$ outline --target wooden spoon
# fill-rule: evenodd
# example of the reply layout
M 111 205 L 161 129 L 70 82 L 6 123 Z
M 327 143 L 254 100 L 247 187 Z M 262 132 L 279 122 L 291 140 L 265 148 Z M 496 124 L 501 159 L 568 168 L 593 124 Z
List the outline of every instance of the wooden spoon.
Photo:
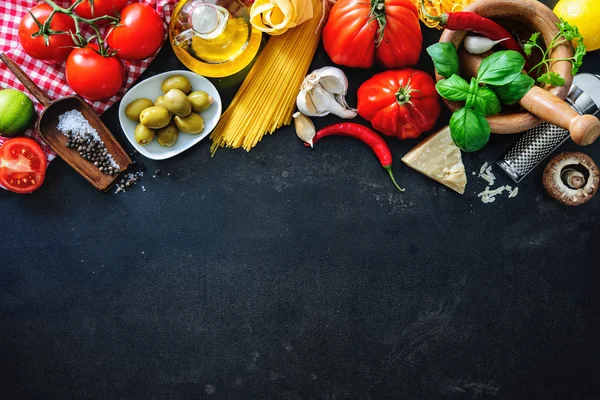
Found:
M 37 127 L 43 139 L 62 159 L 99 190 L 106 191 L 110 189 L 132 163 L 130 158 L 90 106 L 82 99 L 75 95 L 52 101 L 20 68 L 17 64 L 7 57 L 4 53 L 0 53 L 0 58 L 30 92 L 45 107 L 37 121 Z M 111 176 L 103 173 L 91 162 L 82 158 L 76 149 L 66 147 L 67 137 L 58 128 L 59 116 L 70 110 L 78 110 L 98 133 L 108 151 L 119 166 L 119 173 Z

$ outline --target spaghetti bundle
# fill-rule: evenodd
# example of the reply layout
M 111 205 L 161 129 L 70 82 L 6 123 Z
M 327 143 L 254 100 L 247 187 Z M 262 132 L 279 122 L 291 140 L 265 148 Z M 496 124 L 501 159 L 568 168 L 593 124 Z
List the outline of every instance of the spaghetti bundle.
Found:
M 320 32 L 317 28 L 321 17 L 322 9 L 321 0 L 312 0 L 313 18 L 282 35 L 271 37 L 235 96 L 210 137 L 214 141 L 210 149 L 213 156 L 219 147 L 243 148 L 248 151 L 258 143 L 266 133 L 270 134 L 283 125 L 291 123 L 297 94 L 301 84 L 307 73 L 320 39 Z
M 446 13 L 462 11 L 465 7 L 474 2 L 474 0 L 424 0 L 426 11 L 432 16 L 436 17 Z M 421 5 L 421 0 L 414 0 L 419 12 L 420 19 L 427 27 L 433 28 L 442 29 L 438 21 L 434 21 L 426 17 L 423 13 Z

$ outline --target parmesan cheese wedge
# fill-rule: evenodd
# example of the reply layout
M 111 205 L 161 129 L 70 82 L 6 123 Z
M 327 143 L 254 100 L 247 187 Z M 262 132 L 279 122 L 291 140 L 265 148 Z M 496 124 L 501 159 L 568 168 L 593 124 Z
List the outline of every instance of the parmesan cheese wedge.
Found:
M 457 192 L 463 194 L 465 190 L 467 179 L 460 149 L 453 142 L 450 135 L 450 130 L 447 126 L 431 136 L 419 144 L 405 155 L 402 160 L 405 164 Z

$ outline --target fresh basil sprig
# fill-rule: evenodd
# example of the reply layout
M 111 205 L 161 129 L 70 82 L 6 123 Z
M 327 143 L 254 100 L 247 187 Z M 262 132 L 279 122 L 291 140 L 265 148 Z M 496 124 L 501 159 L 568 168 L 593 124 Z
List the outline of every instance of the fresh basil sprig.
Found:
M 455 144 L 462 150 L 468 152 L 478 151 L 489 141 L 490 133 L 490 126 L 485 117 L 496 114 L 501 111 L 502 104 L 513 104 L 519 101 L 531 88 L 535 82 L 528 76 L 521 72 L 526 62 L 520 53 L 513 51 L 501 51 L 494 53 L 482 61 L 477 76 L 468 83 L 458 75 L 458 57 L 456 49 L 452 43 L 438 43 L 429 47 L 427 51 L 432 57 L 437 72 L 447 78 L 436 83 L 436 89 L 441 96 L 452 101 L 465 101 L 465 106 L 452 114 L 449 124 L 451 136 Z
M 440 42 L 430 46 L 426 50 L 432 59 L 435 68 L 438 73 L 445 78 L 449 78 L 453 75 L 458 75 L 459 63 L 456 47 L 451 42 Z

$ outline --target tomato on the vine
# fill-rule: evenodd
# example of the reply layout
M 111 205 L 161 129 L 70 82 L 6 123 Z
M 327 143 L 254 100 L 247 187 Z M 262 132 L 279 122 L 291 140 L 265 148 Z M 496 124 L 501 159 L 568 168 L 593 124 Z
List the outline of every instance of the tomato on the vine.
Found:
M 131 61 L 142 60 L 155 54 L 162 45 L 164 34 L 164 28 L 162 18 L 152 6 L 142 3 L 134 3 L 127 6 L 122 10 L 120 22 L 108 33 L 107 42 L 109 47 L 115 50 L 121 59 Z
M 41 3 L 32 8 L 21 20 L 18 30 L 18 35 L 20 43 L 27 54 L 46 63 L 51 64 L 59 63 L 65 60 L 75 45 L 69 33 L 67 32 L 76 32 L 75 24 L 72 18 L 65 14 L 57 13 L 53 16 L 50 25 L 50 30 L 54 32 L 63 32 L 65 33 L 52 34 L 48 35 L 48 45 L 46 45 L 43 35 L 37 36 L 32 36 L 40 31 L 40 27 L 36 24 L 35 19 L 44 24 L 52 12 L 52 7 L 45 3 Z
M 91 19 L 109 15 L 110 16 L 116 16 L 126 5 L 128 0 L 84 0 L 75 8 L 75 12 L 82 17 L 87 19 Z M 71 0 L 71 4 L 74 4 L 77 0 Z
M 116 56 L 104 56 L 99 53 L 98 45 L 94 44 L 89 44 L 85 47 L 75 49 L 69 56 L 66 62 L 66 78 L 69 85 L 77 94 L 86 99 L 94 101 L 99 100 L 105 100 L 115 95 L 122 86 L 125 76 L 125 70 L 121 61 Z
M 18 193 L 29 193 L 34 191 L 40 187 L 44 181 L 47 163 L 45 153 L 37 142 L 29 138 L 22 137 L 8 140 L 0 148 L 0 184 L 9 190 Z

